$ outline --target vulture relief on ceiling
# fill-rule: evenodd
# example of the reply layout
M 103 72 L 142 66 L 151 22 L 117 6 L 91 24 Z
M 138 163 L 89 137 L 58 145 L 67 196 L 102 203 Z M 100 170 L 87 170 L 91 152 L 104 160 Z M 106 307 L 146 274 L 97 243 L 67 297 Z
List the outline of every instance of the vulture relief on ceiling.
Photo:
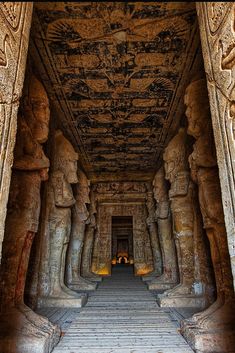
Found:
M 187 81 L 188 75 L 198 49 L 198 38 L 195 5 L 187 2 L 176 3 L 158 2 L 50 2 L 35 3 L 32 39 L 34 60 L 41 63 L 37 67 L 55 106 L 64 131 L 80 154 L 80 160 L 90 177 L 104 173 L 144 173 L 149 176 L 156 168 L 167 140 L 175 130 L 182 114 L 182 97 Z

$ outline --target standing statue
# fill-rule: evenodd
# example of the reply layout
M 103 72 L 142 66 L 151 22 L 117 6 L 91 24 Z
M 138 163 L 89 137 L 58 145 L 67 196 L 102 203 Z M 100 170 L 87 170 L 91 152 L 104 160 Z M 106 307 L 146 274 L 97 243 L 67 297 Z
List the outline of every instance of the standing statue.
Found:
M 154 271 L 142 277 L 144 281 L 150 280 L 157 276 L 160 276 L 162 273 L 162 255 L 159 240 L 159 236 L 156 221 L 155 209 L 155 205 L 152 191 L 147 191 L 146 195 L 146 199 L 147 217 L 146 222 L 149 232 L 153 257 L 153 261 Z
M 83 249 L 82 254 L 82 270 L 81 268 L 82 277 L 92 281 L 102 281 L 102 277 L 96 274 L 91 271 L 92 265 L 92 258 L 94 245 L 95 235 L 97 224 L 96 220 L 97 206 L 95 191 L 96 186 L 94 184 L 91 189 L 90 196 L 90 204 L 89 217 L 90 221 L 85 230 L 85 236 Z
M 202 236 L 195 215 L 195 205 L 197 201 L 195 194 L 195 186 L 190 178 L 188 159 L 189 151 L 186 139 L 187 136 L 185 128 L 180 128 L 176 136 L 170 142 L 166 148 L 163 157 L 165 164 L 166 179 L 170 181 L 171 187 L 169 191 L 169 196 L 171 203 L 171 208 L 173 219 L 173 230 L 177 252 L 179 271 L 179 277 L 180 283 L 173 288 L 166 291 L 159 297 L 161 306 L 175 306 L 205 308 L 211 300 L 210 295 L 207 295 L 207 280 L 201 270 L 199 272 L 197 267 L 201 267 L 200 257 L 205 257 L 205 253 L 198 253 L 195 248 L 195 240 Z M 204 266 L 202 270 L 207 270 Z M 198 278 L 198 271 L 200 275 Z
M 55 135 L 55 141 L 54 158 L 49 179 L 47 204 L 48 212 L 49 250 L 49 257 L 48 261 L 49 271 L 49 280 L 47 293 L 40 297 L 38 304 L 39 306 L 80 307 L 85 304 L 87 299 L 85 294 L 78 294 L 67 287 L 64 282 L 65 270 L 65 260 L 71 229 L 71 209 L 76 201 L 73 195 L 71 184 L 75 184 L 78 182 L 77 173 L 77 164 L 78 156 L 70 142 L 64 136 L 60 130 L 56 130 Z M 48 254 L 42 254 L 44 258 Z
M 48 319 L 36 314 L 24 302 L 24 291 L 30 253 L 33 240 L 38 227 L 41 204 L 40 190 L 42 181 L 47 180 L 48 176 L 49 161 L 43 151 L 42 144 L 48 139 L 48 129 L 50 113 L 48 97 L 42 83 L 32 74 L 26 83 L 18 120 L 18 128 L 14 156 L 14 161 L 5 228 L 1 268 L 0 299 L 1 310 L 0 319 L 0 343 L 1 351 L 5 353 L 19 352 L 32 352 L 49 353 L 58 341 L 60 333 L 59 328 L 48 321 Z
M 175 286 L 177 282 L 178 278 L 178 274 L 176 254 L 172 228 L 172 222 L 170 209 L 170 205 L 167 187 L 165 177 L 164 167 L 162 166 L 157 172 L 153 181 L 153 190 L 154 196 L 156 203 L 156 218 L 157 222 L 160 241 L 162 253 L 163 267 L 163 272 L 161 276 L 157 278 L 151 280 L 151 282 L 148 282 L 148 288 L 153 290 L 164 289 L 169 289 Z
M 76 202 L 72 209 L 72 225 L 67 257 L 67 264 L 66 279 L 68 287 L 74 290 L 95 290 L 97 285 L 85 279 L 81 276 L 82 252 L 85 234 L 86 225 L 90 223 L 89 214 L 87 207 L 90 203 L 89 195 L 90 191 L 89 187 L 90 183 L 86 176 L 82 170 L 78 169 L 78 182 L 75 187 L 76 188 L 75 195 Z
M 210 112 L 206 83 L 206 79 L 201 79 L 193 82 L 187 87 L 185 97 L 185 103 L 187 107 L 186 114 L 188 121 L 188 128 L 187 133 L 195 138 L 195 142 L 193 147 L 193 151 L 189 158 L 192 179 L 198 184 L 200 208 L 202 213 L 204 226 L 210 244 L 211 254 L 215 277 L 217 293 L 217 299 L 208 309 L 200 313 L 195 314 L 191 319 L 184 321 L 184 335 L 196 335 L 200 332 L 207 332 L 207 339 L 203 341 L 200 339 L 196 340 L 196 344 L 206 346 L 208 352 L 230 352 L 231 347 L 235 347 L 235 305 L 232 273 L 225 226 L 221 195 L 220 182 L 219 178 Z

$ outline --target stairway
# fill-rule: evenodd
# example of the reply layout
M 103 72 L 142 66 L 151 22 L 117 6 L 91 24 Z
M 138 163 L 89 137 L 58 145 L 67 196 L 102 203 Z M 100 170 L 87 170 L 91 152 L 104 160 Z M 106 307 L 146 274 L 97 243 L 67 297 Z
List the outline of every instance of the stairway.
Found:
M 97 291 L 91 293 L 87 304 L 76 317 L 61 340 L 58 345 L 53 351 L 53 353 L 160 353 L 192 353 L 193 351 L 179 333 L 176 323 L 170 318 L 170 312 L 165 308 L 159 308 L 153 294 L 149 292 L 146 286 L 139 277 L 134 277 L 132 266 L 119 265 L 114 267 L 112 276 L 104 279 L 99 285 Z

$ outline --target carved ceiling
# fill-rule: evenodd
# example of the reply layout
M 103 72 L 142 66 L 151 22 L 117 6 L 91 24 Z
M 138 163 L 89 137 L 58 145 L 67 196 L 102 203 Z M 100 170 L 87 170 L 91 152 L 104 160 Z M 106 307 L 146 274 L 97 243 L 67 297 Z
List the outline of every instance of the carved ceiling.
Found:
M 95 180 L 129 179 L 150 179 L 160 162 L 163 148 L 175 132 L 184 110 L 182 97 L 198 52 L 199 44 L 195 5 L 187 2 L 35 2 L 30 50 L 31 55 L 48 92 L 58 119 L 65 133 L 79 153 L 81 163 L 91 179 Z

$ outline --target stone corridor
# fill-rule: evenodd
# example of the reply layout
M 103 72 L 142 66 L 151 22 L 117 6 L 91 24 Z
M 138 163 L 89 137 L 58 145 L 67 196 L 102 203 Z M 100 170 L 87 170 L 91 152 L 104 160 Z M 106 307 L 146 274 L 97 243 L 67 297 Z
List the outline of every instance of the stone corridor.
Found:
M 43 2 L 0 2 L 0 353 L 190 353 L 235 353 L 235 69 L 235 2 L 147 2 L 115 1 Z
M 169 309 L 161 308 L 157 305 L 155 296 L 148 291 L 147 287 L 141 279 L 133 276 L 133 269 L 124 265 L 120 265 L 113 270 L 112 276 L 103 280 L 99 285 L 97 291 L 90 293 L 88 302 L 74 318 L 73 316 L 71 325 L 67 327 L 63 336 L 57 347 L 53 351 L 53 353 L 147 353 L 192 353 L 193 351 L 186 342 L 183 337 L 179 334 L 177 324 L 174 320 Z M 44 309 L 44 315 L 48 312 Z

